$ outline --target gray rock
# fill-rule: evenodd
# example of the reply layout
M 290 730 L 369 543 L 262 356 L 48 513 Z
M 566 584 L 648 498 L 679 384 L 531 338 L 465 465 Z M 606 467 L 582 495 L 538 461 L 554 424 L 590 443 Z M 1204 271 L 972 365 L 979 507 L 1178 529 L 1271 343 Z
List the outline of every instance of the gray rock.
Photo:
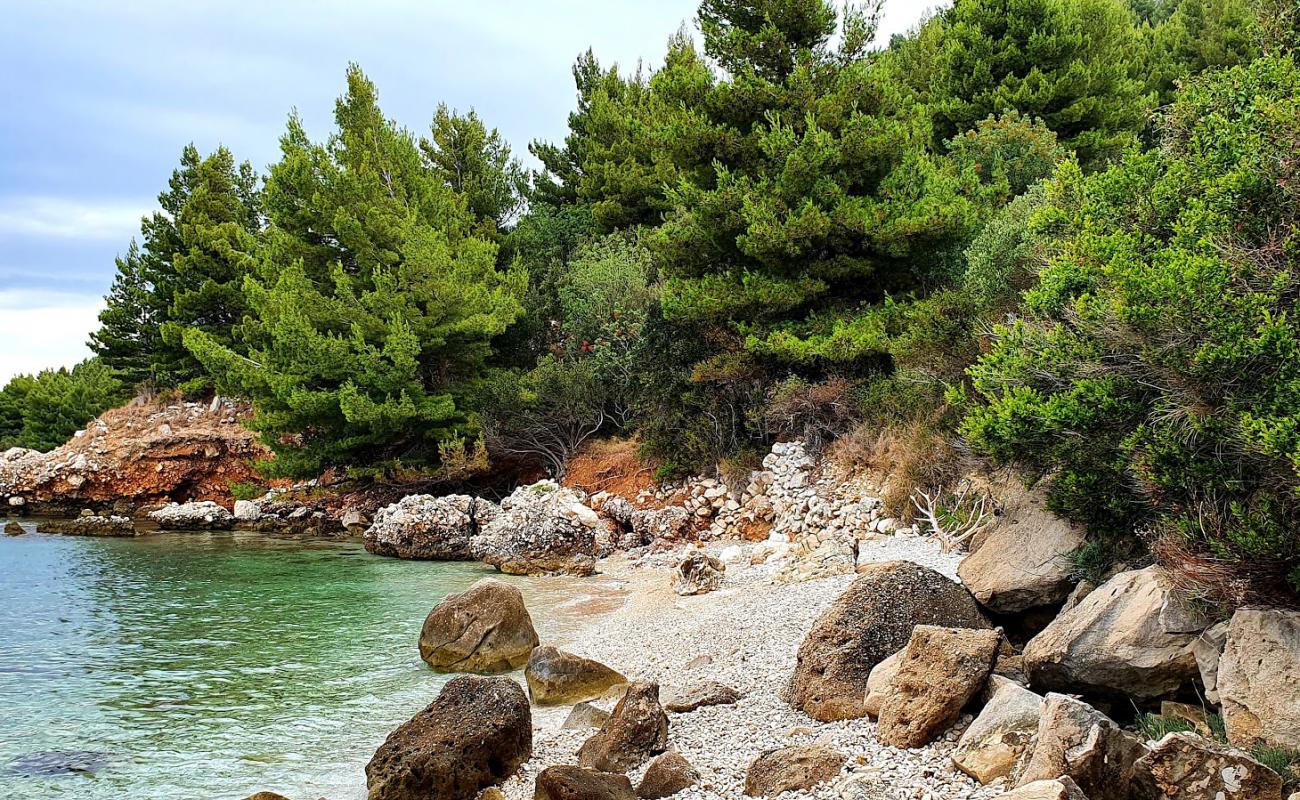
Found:
M 720 560 L 702 552 L 697 551 L 689 555 L 678 564 L 673 573 L 673 589 L 679 596 L 695 595 L 707 593 L 721 587 L 726 566 Z
M 518 488 L 502 502 L 500 514 L 480 530 L 471 547 L 473 557 L 509 574 L 564 574 L 589 575 L 595 572 L 595 558 L 601 549 L 601 541 L 611 541 L 613 533 L 610 523 L 584 504 L 584 496 L 575 490 L 562 487 L 552 481 L 544 481 Z
M 261 515 L 261 505 L 255 501 L 249 500 L 235 500 L 233 515 L 235 521 L 240 522 L 249 522 L 256 521 Z
M 1065 695 L 1049 693 L 1046 697 L 1031 756 L 1018 779 L 1018 786 L 1023 787 L 1035 781 L 1051 780 L 1066 776 L 1072 779 L 1090 800 L 1129 800 L 1137 761 L 1147 750 L 1135 736 L 1122 730 L 1111 720 L 1087 704 Z
M 488 673 L 502 672 L 524 666 L 539 640 L 519 589 L 495 579 L 485 578 L 463 593 L 449 595 L 430 612 L 421 630 L 419 645 L 421 658 L 437 671 Z
M 1205 691 L 1206 700 L 1212 704 L 1219 705 L 1218 682 L 1219 663 L 1226 643 L 1229 626 L 1229 621 L 1223 621 L 1202 632 L 1192 644 L 1192 649 Z
M 228 530 L 233 526 L 234 518 L 230 511 L 215 502 L 208 501 L 182 503 L 171 503 L 149 513 L 149 517 L 157 523 L 160 528 L 170 530 Z
M 364 534 L 364 545 L 368 551 L 379 555 L 411 559 L 444 560 L 468 560 L 472 558 L 471 542 L 483 527 L 497 517 L 499 510 L 492 502 L 465 495 L 451 495 L 440 497 L 428 495 L 411 495 L 378 511 L 373 522 Z

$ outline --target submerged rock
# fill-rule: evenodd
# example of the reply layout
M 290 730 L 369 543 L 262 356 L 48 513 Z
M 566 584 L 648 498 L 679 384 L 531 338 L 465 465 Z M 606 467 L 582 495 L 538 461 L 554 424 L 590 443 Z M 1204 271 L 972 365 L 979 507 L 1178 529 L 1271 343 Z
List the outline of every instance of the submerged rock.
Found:
M 540 705 L 556 705 L 600 697 L 605 691 L 614 686 L 627 683 L 627 678 L 611 668 L 594 660 L 580 657 L 550 646 L 534 648 L 528 660 L 525 675 L 532 701 Z
M 460 676 L 448 682 L 436 700 L 390 734 L 365 768 L 370 800 L 474 800 L 480 791 L 511 776 L 532 754 L 532 721 L 528 701 L 518 683 L 505 677 Z
M 26 528 L 16 521 L 10 521 L 5 524 L 3 532 L 7 536 L 18 536 L 26 534 Z
M 472 558 L 471 542 L 483 526 L 491 522 L 499 512 L 498 507 L 489 501 L 465 495 L 451 495 L 440 497 L 428 495 L 411 495 L 378 511 L 373 522 L 364 534 L 364 545 L 369 552 L 379 555 L 411 559 L 448 560 L 468 560 Z
M 227 530 L 233 527 L 234 517 L 224 506 L 212 501 L 200 501 L 180 504 L 172 503 L 150 512 L 148 516 L 158 524 L 160 528 L 167 530 Z
M 968 628 L 992 628 L 967 590 L 963 586 L 928 568 L 904 560 L 867 565 L 845 592 L 818 618 L 800 646 L 787 697 L 792 706 L 823 722 L 866 716 L 865 696 L 871 669 L 907 644 L 915 625 L 923 624 Z
M 33 752 L 20 756 L 9 762 L 6 769 L 11 774 L 28 777 L 51 776 L 76 773 L 96 774 L 108 768 L 110 764 L 110 755 L 104 752 L 88 751 L 49 750 Z
M 449 595 L 430 612 L 423 625 L 419 640 L 420 657 L 435 670 L 445 672 L 495 673 L 518 668 L 526 664 L 539 639 L 519 589 L 496 579 L 484 578 L 463 593 Z
M 471 546 L 472 556 L 508 574 L 562 574 L 589 575 L 595 573 L 595 559 L 601 548 L 601 542 L 613 539 L 613 530 L 610 523 L 584 504 L 584 496 L 576 490 L 560 486 L 551 480 L 542 482 L 519 488 L 501 502 L 501 513 L 480 529 Z

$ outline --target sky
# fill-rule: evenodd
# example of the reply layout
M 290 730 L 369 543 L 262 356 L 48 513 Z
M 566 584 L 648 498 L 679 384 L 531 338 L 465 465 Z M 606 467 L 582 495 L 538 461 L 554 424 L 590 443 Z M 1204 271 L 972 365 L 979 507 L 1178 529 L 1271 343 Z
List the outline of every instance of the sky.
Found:
M 222 144 L 260 169 L 275 161 L 287 114 L 296 107 L 314 139 L 328 137 L 334 100 L 342 91 L 347 63 L 358 62 L 376 84 L 384 112 L 415 132 L 425 132 L 440 101 L 462 111 L 474 108 L 488 124 L 497 127 L 525 163 L 529 140 L 562 140 L 575 97 L 570 68 L 577 55 L 593 46 L 602 64 L 656 66 L 673 31 L 693 21 L 698 0 L 368 0 L 359 3 L 342 0 L 116 0 L 16 0 L 5 4 L 0 32 L 0 73 L 7 77 L 0 126 L 0 384 L 19 373 L 74 364 L 91 354 L 85 344 L 114 273 L 114 260 L 138 234 L 140 217 L 152 209 L 185 144 L 192 141 L 205 153 Z M 936 0 L 886 0 L 880 41 L 912 27 Z

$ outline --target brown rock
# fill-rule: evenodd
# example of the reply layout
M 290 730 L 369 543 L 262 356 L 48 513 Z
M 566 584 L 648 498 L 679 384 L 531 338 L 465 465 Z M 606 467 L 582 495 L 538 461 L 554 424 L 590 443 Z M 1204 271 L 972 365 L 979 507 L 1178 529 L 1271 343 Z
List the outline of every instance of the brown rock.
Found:
M 700 782 L 700 776 L 697 770 L 683 757 L 675 751 L 668 751 L 655 758 L 651 763 L 636 790 L 637 795 L 644 800 L 657 800 L 668 797 Z
M 890 683 L 898 672 L 900 668 L 904 651 L 900 650 L 879 663 L 871 671 L 868 680 L 864 703 L 864 708 L 868 716 L 874 719 L 879 717 L 882 703 L 885 697 Z
M 1043 698 L 1011 680 L 992 674 L 985 689 L 985 700 L 982 710 L 960 738 L 952 757 L 957 767 L 983 784 L 1012 775 L 1032 749 L 1044 707 Z
M 567 765 L 547 767 L 536 777 L 534 800 L 634 800 L 637 796 L 628 777 L 621 774 L 604 772 Z
M 574 655 L 550 646 L 534 648 L 528 660 L 525 675 L 532 701 L 540 705 L 555 705 L 598 698 L 610 687 L 628 683 L 625 676 L 599 662 Z
M 1234 613 L 1229 626 L 1225 647 L 1218 666 L 1218 690 L 1229 741 L 1240 747 L 1263 745 L 1300 750 L 1300 611 L 1272 610 L 1245 608 Z
M 1168 734 L 1153 746 L 1149 752 L 1136 763 L 1136 782 L 1146 796 L 1156 798 L 1177 798 L 1181 800 L 1279 800 L 1283 784 L 1279 776 L 1245 752 L 1192 733 L 1180 732 Z
M 450 595 L 434 608 L 424 622 L 419 641 L 420 657 L 437 671 L 490 673 L 507 671 L 525 665 L 539 640 L 518 588 L 491 578 L 481 580 L 463 593 Z
M 706 706 L 735 704 L 741 697 L 739 692 L 733 688 L 714 681 L 704 681 L 690 687 L 666 703 L 665 707 L 668 712 L 675 713 L 686 713 Z
M 263 791 L 249 796 L 244 800 L 287 800 L 289 799 L 275 792 Z
M 835 777 L 847 761 L 845 756 L 831 749 L 817 745 L 799 745 L 764 752 L 749 765 L 745 782 L 745 794 L 753 797 L 774 796 L 786 791 L 810 789 Z
M 623 698 L 615 707 L 610 717 L 597 733 L 588 739 L 578 751 L 578 765 L 608 772 L 625 772 L 639 766 L 655 754 L 663 752 L 667 747 L 668 719 L 659 702 L 659 685 L 646 681 L 634 681 L 628 688 Z
M 1170 587 L 1157 566 L 1118 574 L 1090 594 L 1071 610 L 1061 614 L 1025 646 L 1024 661 L 1033 687 L 1059 691 L 1085 691 L 1139 698 L 1155 698 L 1174 692 L 1199 674 L 1192 648 L 1196 635 L 1180 632 L 1168 632 L 1159 621 L 1168 598 Z
M 1111 720 L 1085 703 L 1064 695 L 1052 693 L 1047 695 L 1032 754 L 1019 778 L 1019 786 L 1042 780 L 1050 780 L 1065 776 L 1074 780 L 1090 800 L 1128 800 L 1134 775 L 1134 764 L 1147 750 L 1136 737 L 1122 730 Z
M 4 527 L 4 534 L 8 536 L 18 536 L 26 534 L 26 529 L 19 523 L 15 521 L 8 521 Z
M 892 746 L 907 748 L 918 747 L 931 741 L 957 719 L 966 703 L 982 688 L 993 664 L 1002 636 L 998 630 L 966 629 L 919 625 L 914 630 L 901 660 L 898 671 L 889 684 L 882 701 L 877 734 L 881 741 Z
M 1035 781 L 1021 786 L 1011 791 L 1000 795 L 994 800 L 1089 800 L 1074 781 L 1067 777 L 1062 777 L 1057 779 Z
M 507 678 L 460 676 L 448 682 L 436 700 L 389 735 L 366 767 L 368 800 L 473 800 L 480 791 L 511 776 L 532 753 L 532 721 L 528 701 L 519 684 Z
M 823 722 L 866 716 L 865 695 L 871 668 L 905 646 L 918 623 L 971 628 L 991 628 L 967 589 L 936 572 L 911 562 L 895 561 L 868 565 L 841 596 L 818 619 L 799 648 L 797 662 L 787 694 L 790 705 Z

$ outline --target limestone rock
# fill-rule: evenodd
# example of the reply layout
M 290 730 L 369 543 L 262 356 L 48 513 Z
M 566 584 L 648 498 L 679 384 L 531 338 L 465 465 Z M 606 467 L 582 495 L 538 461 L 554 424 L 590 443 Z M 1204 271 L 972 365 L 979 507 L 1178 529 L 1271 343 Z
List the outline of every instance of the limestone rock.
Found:
M 1180 732 L 1168 734 L 1158 742 L 1136 764 L 1137 783 L 1147 796 L 1185 800 L 1276 800 L 1281 796 L 1282 782 L 1279 776 L 1243 751 L 1192 733 Z
M 1193 643 L 1192 650 L 1195 657 L 1207 700 L 1213 704 L 1219 704 L 1218 683 L 1219 662 L 1226 643 L 1229 626 L 1229 621 L 1222 621 L 1202 632 Z
M 579 749 L 578 760 L 580 766 L 611 772 L 626 772 L 638 766 L 654 755 L 667 749 L 668 717 L 659 703 L 659 684 L 646 681 L 637 681 L 630 684 L 624 696 L 615 707 L 610 717 L 597 733 L 588 739 Z
M 982 710 L 960 738 L 952 758 L 957 767 L 983 784 L 1012 775 L 1018 765 L 1027 758 L 1034 741 L 1044 706 L 1042 697 L 1006 678 L 991 674 L 984 692 L 985 698 Z
M 899 663 L 899 669 L 884 692 L 876 735 L 883 743 L 902 748 L 918 747 L 928 743 L 956 721 L 965 705 L 984 686 L 1003 636 L 998 630 L 947 628 L 920 624 L 915 628 Z
M 230 511 L 216 502 L 208 501 L 182 503 L 171 503 L 149 513 L 149 517 L 157 523 L 160 528 L 170 530 L 228 530 L 233 526 L 234 518 Z
M 482 789 L 502 782 L 530 757 L 532 750 L 532 721 L 528 701 L 519 685 L 509 678 L 497 677 L 460 676 L 448 682 L 435 701 L 389 735 L 366 767 L 368 800 L 473 800 Z
M 1024 652 L 1025 665 L 1034 688 L 1067 691 L 1088 691 L 1152 699 L 1174 692 L 1197 675 L 1196 661 L 1192 652 L 1193 634 L 1166 631 L 1159 620 L 1170 590 L 1158 567 L 1119 573 L 1082 600 L 1076 607 L 1060 615 L 1026 645 Z
M 583 503 L 584 496 L 576 490 L 560 486 L 552 481 L 543 481 L 532 485 L 520 487 L 502 501 L 499 514 L 481 529 L 470 545 L 472 556 L 508 574 L 562 574 L 589 575 L 595 572 L 595 557 L 601 548 L 601 541 L 610 541 L 613 536 L 612 525 Z
M 686 713 L 707 706 L 735 704 L 742 696 L 736 689 L 714 681 L 705 681 L 694 685 L 673 697 L 665 706 L 667 711 L 673 713 Z
M 235 500 L 234 504 L 233 517 L 236 522 L 249 522 L 257 520 L 261 514 L 261 508 L 259 503 L 249 500 Z
M 1034 781 L 1006 793 L 1000 795 L 994 800 L 1089 800 L 1074 781 L 1067 777 L 1055 779 Z
M 1245 608 L 1234 613 L 1229 625 L 1225 647 L 1219 663 L 1217 684 L 1229 741 L 1240 747 L 1252 747 L 1258 744 L 1300 750 L 1300 611 Z
M 885 697 L 890 683 L 898 672 L 901 665 L 904 651 L 900 650 L 875 666 L 868 677 L 867 686 L 864 701 L 864 707 L 868 716 L 872 718 L 878 718 L 881 710 L 881 704 Z
M 704 594 L 719 588 L 722 584 L 725 567 L 722 561 L 705 553 L 697 551 L 689 555 L 678 564 L 673 573 L 673 589 L 680 596 Z
M 586 701 L 575 704 L 562 724 L 562 729 L 601 728 L 610 717 L 610 713 Z
M 464 592 L 448 596 L 431 611 L 424 623 L 419 640 L 421 658 L 437 671 L 490 673 L 507 671 L 524 665 L 539 641 L 519 589 L 496 579 L 485 578 Z
M 842 754 L 820 745 L 799 745 L 764 752 L 751 763 L 747 771 L 744 790 L 746 795 L 757 797 L 774 796 L 786 791 L 808 790 L 835 777 L 848 759 Z
M 685 758 L 675 751 L 668 751 L 655 758 L 651 763 L 636 790 L 636 794 L 644 800 L 659 800 L 670 796 L 699 783 L 701 774 Z
M 1086 541 L 1083 529 L 1062 519 L 1048 510 L 1040 493 L 1027 490 L 1016 481 L 1008 481 L 996 488 L 1003 505 L 1003 512 L 993 527 L 982 534 L 976 546 L 959 567 L 957 575 L 982 605 L 999 613 L 1015 613 L 1042 606 L 1058 604 L 1068 596 L 1074 584 L 1065 555 L 1081 546 Z
M 637 796 L 628 777 L 622 774 L 604 772 L 568 765 L 547 767 L 539 773 L 535 781 L 534 800 L 635 800 Z
M 792 706 L 823 722 L 864 716 L 867 681 L 873 666 L 906 646 L 915 625 L 924 624 L 972 628 L 991 628 L 967 589 L 929 568 L 905 560 L 867 565 L 845 592 L 818 618 L 800 646 L 787 697 Z
M 364 534 L 364 545 L 368 551 L 378 555 L 411 559 L 448 560 L 471 560 L 471 540 L 478 534 L 480 527 L 491 522 L 500 512 L 494 503 L 465 495 L 451 495 L 440 497 L 428 495 L 410 495 L 378 511 L 373 522 Z
M 556 705 L 600 697 L 610 687 L 627 683 L 626 676 L 595 660 L 583 658 L 550 646 L 536 647 L 528 659 L 525 675 L 532 701 L 540 705 Z
M 91 514 L 69 519 L 53 519 L 40 522 L 37 526 L 37 531 L 76 536 L 128 537 L 138 535 L 131 517 L 115 515 L 104 516 Z
M 680 506 L 668 506 L 661 509 L 646 509 L 633 512 L 630 520 L 633 533 L 638 541 L 647 543 L 659 539 L 678 540 L 690 530 L 691 522 L 691 514 Z
M 1018 785 L 1022 787 L 1035 781 L 1050 780 L 1065 776 L 1072 779 L 1090 800 L 1128 800 L 1134 776 L 1134 764 L 1147 750 L 1135 736 L 1122 730 L 1111 720 L 1087 704 L 1065 695 L 1050 693 L 1046 697 L 1031 756 L 1020 776 Z

